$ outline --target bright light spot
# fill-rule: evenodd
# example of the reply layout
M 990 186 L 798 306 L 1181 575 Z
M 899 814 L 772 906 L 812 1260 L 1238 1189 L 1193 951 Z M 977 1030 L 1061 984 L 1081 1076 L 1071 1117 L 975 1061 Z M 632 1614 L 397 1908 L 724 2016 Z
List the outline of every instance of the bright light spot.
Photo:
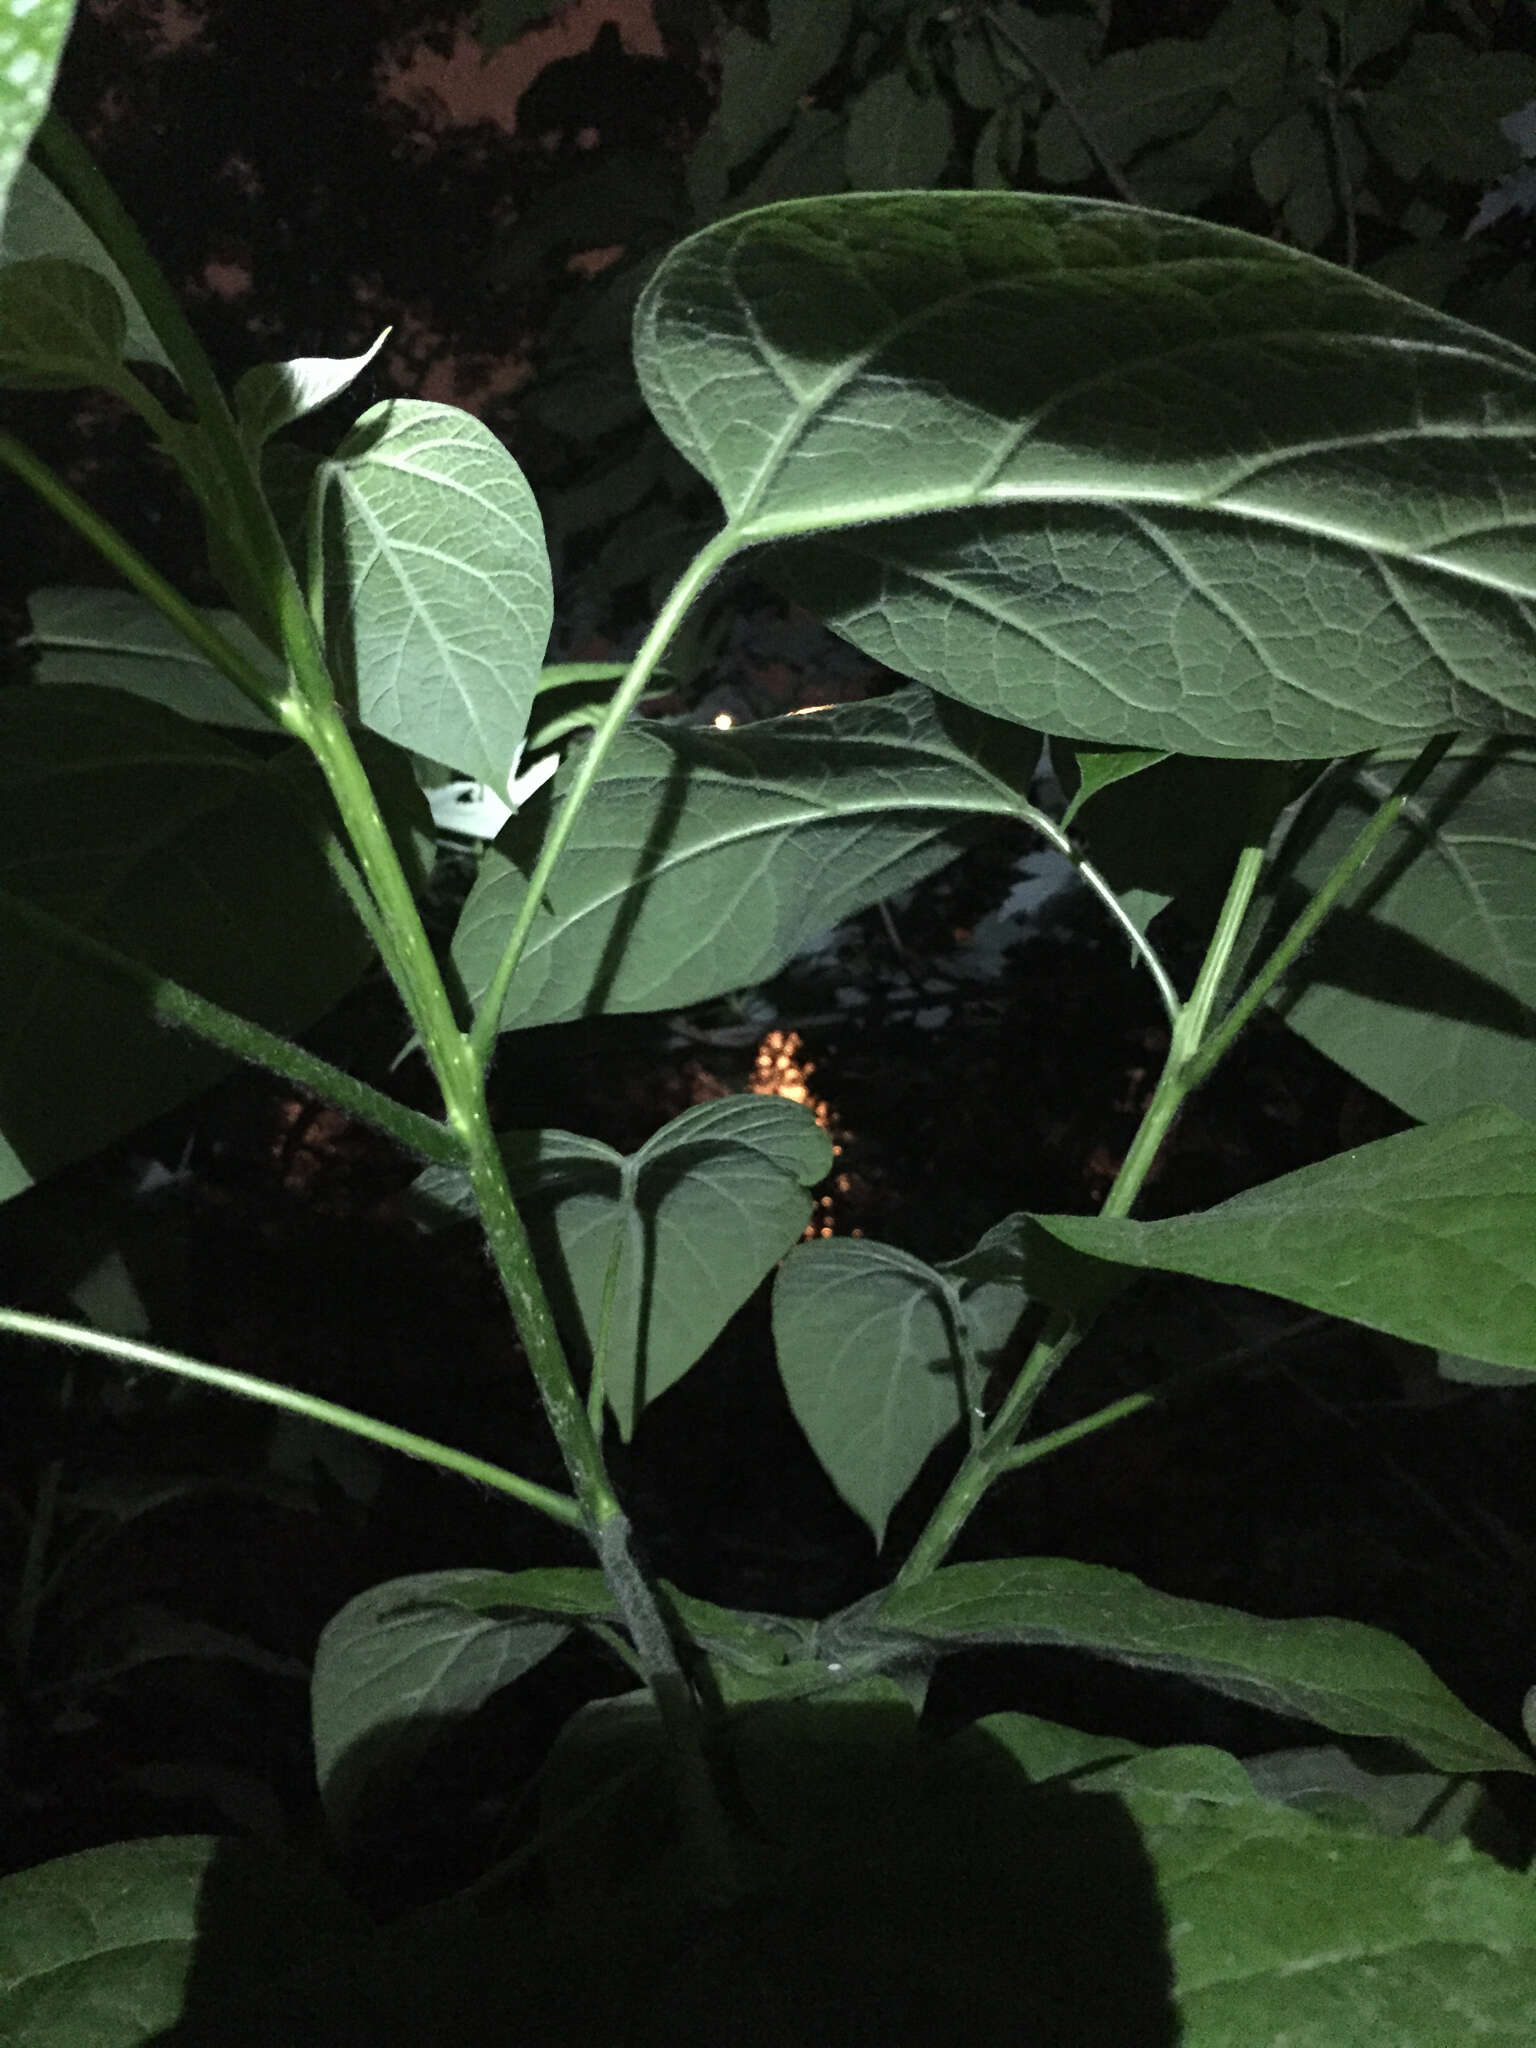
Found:
M 829 703 L 820 703 L 793 707 L 790 715 L 808 715 L 829 709 L 834 707 Z
M 721 730 L 730 729 L 734 723 L 732 716 L 725 712 L 719 712 L 712 721 L 714 728 Z

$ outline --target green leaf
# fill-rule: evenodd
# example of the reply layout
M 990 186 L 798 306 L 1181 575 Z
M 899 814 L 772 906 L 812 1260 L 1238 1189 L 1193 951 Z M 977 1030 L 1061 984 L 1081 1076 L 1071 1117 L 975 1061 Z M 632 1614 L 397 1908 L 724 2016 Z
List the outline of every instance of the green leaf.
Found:
M 739 543 L 804 538 L 776 553 L 774 574 L 868 654 L 996 714 L 1097 744 L 1244 758 L 1315 760 L 1450 729 L 1510 734 L 1536 729 L 1529 441 L 1536 428 L 1536 358 L 1301 253 L 1230 230 L 1096 202 L 947 190 L 789 202 L 709 228 L 672 250 L 648 284 L 637 313 L 636 356 L 645 397 L 672 441 L 719 491 Z
M 534 923 L 501 1020 L 503 1030 L 564 1021 L 583 1015 L 677 1008 L 768 979 L 809 939 L 943 866 L 984 823 L 1018 814 L 1039 750 L 1036 735 L 937 703 L 924 691 L 908 692 L 720 732 L 681 726 L 623 731 L 602 765 Z M 479 1001 L 495 972 L 547 827 L 546 806 L 537 802 L 511 820 L 483 862 L 453 942 L 453 956 L 471 1000 Z M 551 785 L 558 804 L 575 770 L 572 760 Z
M 1262 1185 L 1198 1214 L 1148 1223 L 1122 1218 L 1036 1217 L 1041 1226 L 1078 1251 L 1130 1266 L 1178 1272 L 1274 1294 L 1414 1342 L 1470 1353 L 1494 1363 L 1536 1371 L 1536 1127 L 1506 1110 L 1489 1107 L 1361 1147 Z
M 178 2022 L 194 2019 L 203 2039 L 244 2042 L 251 2007 L 289 1978 L 334 1961 L 365 1955 L 372 1930 L 325 1872 L 244 1843 L 195 1836 L 121 1842 L 70 1855 L 0 1879 L 0 2037 L 16 2048 L 144 2048 L 182 2033 Z
M 16 687 L 0 692 L 0 887 L 270 1029 L 293 1033 L 322 1017 L 361 974 L 373 953 L 326 865 L 324 787 L 307 755 L 293 748 L 267 762 L 219 735 L 115 689 Z M 229 1065 L 227 1054 L 162 1028 L 132 984 L 60 953 L 0 912 L 0 1192 L 4 1199 L 209 1084 Z
M 7 6 L 0 16 L 0 233 L 6 229 L 13 189 L 34 134 L 46 114 L 62 50 L 70 32 L 75 11 L 74 0 L 37 0 L 29 7 Z
M 700 1104 L 678 1116 L 628 1158 L 595 1141 L 556 1131 L 507 1134 L 500 1143 L 560 1319 L 580 1329 L 589 1357 L 596 1353 L 612 1276 L 610 1317 L 603 1354 L 606 1396 L 626 1441 L 640 1413 L 696 1363 L 772 1266 L 799 1239 L 813 1208 L 808 1190 L 831 1169 L 832 1144 L 804 1106 L 775 1096 L 738 1095 Z M 414 1184 L 418 1201 L 427 1204 L 466 1200 L 466 1176 L 430 1168 Z
M 871 190 L 928 186 L 937 181 L 949 157 L 953 140 L 949 110 L 940 93 L 916 91 L 901 68 L 876 76 L 853 102 L 848 115 L 846 146 L 847 176 L 853 187 Z
M 845 190 L 847 183 L 844 124 L 838 115 L 823 107 L 799 107 L 792 122 L 749 183 L 716 210 L 723 216 L 787 199 Z
M 313 412 L 347 389 L 375 359 L 392 330 L 385 328 L 369 349 L 347 360 L 321 357 L 294 359 L 284 363 L 257 365 L 243 374 L 236 384 L 234 394 L 236 416 L 248 444 L 255 447 L 299 418 Z
M 196 650 L 154 606 L 134 592 L 95 586 L 47 586 L 32 592 L 27 601 L 32 627 L 29 643 L 38 650 L 33 679 L 40 684 L 84 684 L 116 689 L 163 706 L 199 723 L 272 733 L 274 723 Z M 283 665 L 234 611 L 208 610 L 203 614 L 271 683 L 275 698 L 287 683 Z
M 1295 241 L 1304 248 L 1317 248 L 1332 230 L 1337 214 L 1333 168 L 1319 114 L 1311 108 L 1300 108 L 1287 115 L 1253 148 L 1251 163 L 1255 184 L 1263 201 L 1280 212 Z
M 397 1787 L 434 1743 L 550 1654 L 569 1634 L 568 1623 L 493 1616 L 476 1611 L 474 1597 L 487 1574 L 463 1569 L 421 1573 L 374 1587 L 350 1601 L 325 1627 L 317 1645 L 312 1684 L 312 1724 L 317 1777 L 329 1827 L 344 1842 L 361 1809 Z
M 1413 179 L 1428 170 L 1447 180 L 1485 185 L 1517 167 L 1520 153 L 1499 126 L 1502 118 L 1536 97 L 1536 59 L 1514 50 L 1477 51 L 1462 36 L 1448 33 L 1422 33 L 1413 36 L 1406 59 L 1385 84 L 1364 94 L 1363 117 L 1368 135 L 1401 178 Z
M 773 1325 L 779 1369 L 793 1413 L 834 1486 L 882 1544 L 889 1515 L 936 1446 L 982 1402 L 988 1372 L 1031 1297 L 1077 1308 L 1099 1304 L 1119 1283 L 1112 1267 L 1055 1255 L 1061 1250 L 1025 1216 L 999 1222 L 963 1257 L 934 1267 L 901 1250 L 867 1239 L 823 1239 L 798 1246 L 783 1263 L 774 1286 Z
M 1275 1000 L 1290 1027 L 1357 1078 L 1421 1120 L 1493 1100 L 1536 1122 L 1536 936 L 1529 907 L 1536 898 L 1536 746 L 1462 746 L 1453 749 L 1410 802 L 1395 835 L 1293 971 Z M 1308 836 L 1290 866 L 1296 887 L 1280 896 L 1292 915 L 1320 884 L 1412 758 L 1412 749 L 1391 749 L 1331 781 L 1332 806 L 1302 817 Z
M 1340 1734 L 1396 1740 L 1445 1771 L 1536 1770 L 1530 1759 L 1459 1703 L 1412 1648 L 1384 1631 L 1337 1618 L 1274 1620 L 1158 1593 L 1127 1573 L 1072 1560 L 1019 1558 L 943 1567 L 924 1580 L 886 1594 L 871 1617 L 872 1625 L 946 1651 L 995 1643 L 1074 1648 L 1127 1665 L 1172 1673 L 1232 1698 L 1314 1722 Z
M 796 0 L 770 0 L 768 37 L 762 38 L 731 21 L 719 35 L 720 91 L 714 118 L 689 160 L 689 185 L 697 211 L 706 217 L 715 213 L 725 200 L 729 172 L 749 159 L 776 134 L 790 124 L 801 102 L 838 58 L 852 17 L 852 0 L 821 0 L 812 8 Z
M 1070 799 L 1060 821 L 1064 830 L 1068 829 L 1086 804 L 1101 790 L 1168 759 L 1162 751 L 1118 748 L 1060 742 L 1051 748 L 1051 758 L 1064 787 L 1071 792 Z
M 0 383 L 22 389 L 67 389 L 87 385 L 116 385 L 127 326 L 124 312 L 109 284 L 82 264 L 54 257 L 41 257 L 0 267 Z
M 121 354 L 130 361 L 150 361 L 170 370 L 169 360 L 121 272 L 97 236 L 57 187 L 34 165 L 28 162 L 20 166 L 0 231 L 0 266 L 40 257 L 65 258 L 91 269 L 110 286 L 127 320 L 121 344 Z
M 489 53 L 518 37 L 527 29 L 538 25 L 560 11 L 566 0 L 481 0 L 475 29 L 476 38 L 485 52 Z
M 422 401 L 396 400 L 365 412 L 324 468 L 328 648 L 354 689 L 363 724 L 391 741 L 504 791 L 526 726 L 552 621 L 552 592 L 538 509 L 521 471 L 487 427 L 460 409 Z
M 1339 29 L 1342 44 L 1340 72 L 1347 79 L 1354 71 L 1403 41 L 1421 13 L 1420 0 L 1322 0 L 1323 7 Z

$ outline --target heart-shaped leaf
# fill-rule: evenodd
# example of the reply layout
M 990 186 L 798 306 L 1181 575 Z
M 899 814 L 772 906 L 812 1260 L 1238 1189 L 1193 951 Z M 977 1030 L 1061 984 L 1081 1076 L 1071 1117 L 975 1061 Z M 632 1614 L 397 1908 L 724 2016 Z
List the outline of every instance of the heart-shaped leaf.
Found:
M 1357 1078 L 1418 1118 L 1441 1116 L 1491 1100 L 1536 1121 L 1536 746 L 1492 743 L 1453 749 L 1406 807 L 1397 833 L 1301 961 L 1277 1000 L 1289 1025 Z M 1329 782 L 1331 809 L 1320 810 L 1290 870 L 1303 891 L 1314 891 L 1389 790 L 1410 757 L 1395 748 Z
M 1094 1564 L 1051 1558 L 1016 1558 L 945 1567 L 879 1599 L 868 1625 L 947 1650 L 990 1644 L 1067 1646 L 1132 1666 L 1174 1673 L 1229 1697 L 1311 1721 L 1341 1734 L 1397 1741 L 1446 1771 L 1507 1770 L 1536 1773 L 1532 1760 L 1461 1705 L 1412 1648 L 1384 1631 L 1338 1618 L 1275 1620 L 1156 1592 L 1129 1574 Z
M 568 1622 L 503 1617 L 478 1611 L 473 1598 L 487 1574 L 470 1569 L 416 1574 L 371 1588 L 351 1601 L 324 1627 L 316 1650 L 311 1697 L 316 1773 L 329 1827 L 343 1841 L 361 1808 L 397 1786 L 431 1745 L 551 1653 L 569 1634 Z
M 508 1134 L 501 1143 L 556 1308 L 594 1356 L 607 1317 L 602 1353 L 606 1396 L 626 1440 L 640 1412 L 693 1366 L 772 1266 L 800 1237 L 813 1207 L 808 1191 L 832 1166 L 831 1142 L 802 1105 L 772 1095 L 738 1095 L 700 1104 L 677 1117 L 628 1158 L 593 1140 L 558 1131 Z M 463 1206 L 467 1200 L 466 1176 L 448 1169 L 428 1169 L 415 1184 L 416 1199 L 426 1207 Z
M 1351 274 L 1237 231 L 1096 201 L 949 191 L 828 197 L 787 203 L 710 227 L 673 249 L 648 284 L 637 313 L 636 358 L 647 401 L 670 438 L 719 491 L 738 544 L 781 542 L 773 573 L 870 655 L 988 711 L 1101 745 L 1245 758 L 1321 759 L 1454 729 L 1511 735 L 1536 731 L 1535 573 L 1526 537 L 1535 509 L 1536 357 Z
M 323 470 L 328 649 L 354 693 L 364 725 L 397 744 L 504 791 L 526 728 L 552 621 L 552 590 L 539 513 L 526 480 L 505 448 L 481 422 L 458 408 L 423 401 L 396 400 L 363 414 Z
M 1506 1110 L 1485 1108 L 1355 1149 L 1257 1187 L 1198 1214 L 1149 1222 L 1121 1218 L 1048 1216 L 1034 1220 L 1079 1252 L 1129 1266 L 1176 1272 L 1271 1293 L 1411 1341 L 1536 1373 L 1536 1127 Z
M 720 732 L 699 728 L 631 729 L 618 736 L 593 784 L 534 923 L 502 1016 L 502 1029 L 562 1022 L 584 1015 L 678 1007 L 767 979 L 813 936 L 947 864 L 981 823 L 1028 814 L 1023 796 L 1040 751 L 1036 735 L 935 702 L 925 690 L 907 690 L 892 696 Z M 452 946 L 465 987 L 478 1000 L 495 973 L 548 822 L 537 803 L 512 820 L 484 859 Z M 574 771 L 569 766 L 552 786 L 558 803 Z

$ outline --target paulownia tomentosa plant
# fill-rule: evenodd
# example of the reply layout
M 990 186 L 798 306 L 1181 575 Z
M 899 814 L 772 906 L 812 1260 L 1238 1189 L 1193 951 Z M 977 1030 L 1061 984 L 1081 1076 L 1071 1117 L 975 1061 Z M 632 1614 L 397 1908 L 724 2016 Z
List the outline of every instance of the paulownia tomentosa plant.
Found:
M 590 1568 L 450 1570 L 374 1588 L 326 1629 L 313 1677 L 319 1787 L 334 1843 L 450 1723 L 586 1629 L 632 1668 L 638 1690 L 578 1712 L 541 1773 L 542 1828 L 468 1893 L 379 1930 L 320 1862 L 196 1836 L 93 1849 L 0 1882 L 0 2022 L 18 2043 L 228 2041 L 1001 2039 L 1064 2043 L 1522 2043 L 1536 2023 L 1536 1900 L 1529 1877 L 1419 1825 L 1465 1778 L 1534 1767 L 1389 1634 L 1341 1620 L 1275 1622 L 1161 1594 L 1121 1572 L 1053 1558 L 944 1562 L 992 1484 L 1127 1408 L 1031 1435 L 1039 1395 L 1141 1268 L 1235 1282 L 1514 1374 L 1536 1371 L 1535 884 L 1536 358 L 1352 276 L 1246 235 L 1108 203 L 955 192 L 836 196 L 745 212 L 674 249 L 641 299 L 634 353 L 649 406 L 725 509 L 621 678 L 544 669 L 552 596 L 536 507 L 511 458 L 473 418 L 433 403 L 376 406 L 325 460 L 303 461 L 275 437 L 350 381 L 359 361 L 259 366 L 226 397 L 132 227 L 45 100 L 70 7 L 47 0 L 0 30 L 0 374 L 17 389 L 98 384 L 134 405 L 201 503 L 229 612 L 198 611 L 10 435 L 0 460 L 102 549 L 127 591 L 38 597 L 47 676 L 0 694 L 0 1172 L 9 1195 L 192 1091 L 230 1055 L 257 1061 L 374 1122 L 420 1156 L 422 1204 L 478 1216 L 571 1481 L 564 1493 L 296 1392 L 139 1343 L 8 1311 L 0 1327 L 284 1406 L 464 1473 L 586 1535 Z M 630 1158 L 572 1134 L 492 1130 L 483 1084 L 503 1037 L 599 1012 L 670 1008 L 762 980 L 817 929 L 934 871 L 984 825 L 1030 827 L 1070 853 L 1158 986 L 1171 1036 L 1162 1079 L 1100 1215 L 1009 1215 L 944 1268 L 867 1241 L 799 1242 L 829 1144 L 798 1105 L 747 1095 L 690 1110 Z M 930 1451 L 955 1437 L 954 1478 L 884 1592 L 821 1621 L 724 1611 L 650 1577 L 603 1456 L 779 1261 L 773 1304 L 780 1372 L 816 1455 L 877 1536 Z M 1010 1713 L 938 1741 L 917 1720 L 935 1661 L 984 1644 L 1073 1645 L 1416 1754 L 1432 1776 L 1336 1771 L 1324 1811 L 1288 1799 L 1286 1775 L 1203 1746 L 1150 1750 Z M 1418 1118 L 1418 1126 L 1193 1215 L 1138 1222 L 1135 1200 L 1179 1109 L 1272 998 L 1298 1028 Z M 727 734 L 630 718 L 693 602 L 747 548 L 854 643 L 913 680 L 888 698 Z M 422 928 L 415 753 L 500 787 L 570 730 L 539 699 L 574 682 L 613 686 L 552 780 L 488 852 L 442 973 Z M 407 1110 L 296 1045 L 376 951 L 442 1090 L 441 1120 Z M 1095 837 L 1132 847 L 1176 791 L 1192 869 L 1228 858 L 1203 963 L 1181 989 L 1146 931 L 1145 877 L 1093 866 Z M 1028 796 L 1044 735 L 1077 772 L 1070 817 L 1048 818 Z M 1309 942 L 1347 905 L 1351 969 L 1325 979 Z M 149 360 L 179 380 L 173 415 L 129 367 Z M 274 756 L 240 739 L 256 723 L 290 742 Z

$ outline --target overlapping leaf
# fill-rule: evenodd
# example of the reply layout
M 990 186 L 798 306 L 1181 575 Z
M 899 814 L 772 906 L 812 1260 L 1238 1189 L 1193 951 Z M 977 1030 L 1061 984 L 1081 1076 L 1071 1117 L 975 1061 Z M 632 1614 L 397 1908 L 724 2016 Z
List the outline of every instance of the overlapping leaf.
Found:
M 1080 1252 L 1129 1266 L 1179 1272 L 1275 1294 L 1408 1340 L 1536 1373 L 1536 1126 L 1503 1109 L 1485 1108 L 1355 1149 L 1269 1182 L 1197 1214 L 1149 1222 L 1107 1217 L 1036 1217 L 1041 1227 Z
M 30 6 L 8 5 L 0 16 L 0 231 L 5 227 L 15 181 L 34 134 L 46 114 L 60 57 L 74 18 L 74 0 L 34 0 Z
M 502 1142 L 514 1190 L 520 1198 L 558 1313 L 581 1330 L 589 1358 L 602 1348 L 604 1388 L 622 1433 L 628 1439 L 641 1409 L 679 1379 L 697 1361 L 775 1262 L 797 1241 L 812 1211 L 810 1188 L 831 1168 L 831 1143 L 802 1105 L 774 1096 L 740 1095 L 703 1103 L 677 1117 L 628 1158 L 595 1140 L 557 1131 L 509 1134 Z M 416 1182 L 416 1198 L 427 1207 L 469 1204 L 466 1176 L 431 1168 Z
M 363 723 L 381 736 L 503 791 L 521 743 L 553 619 L 551 580 L 538 510 L 522 472 L 488 428 L 459 408 L 403 399 L 372 409 L 357 422 L 325 469 L 324 500 L 328 648 L 355 696 Z
M 1017 815 L 1039 751 L 1036 735 L 936 703 L 924 690 L 722 732 L 680 726 L 625 731 L 607 756 L 550 883 L 504 1008 L 502 1029 L 563 1022 L 582 1015 L 675 1007 L 763 981 L 810 938 L 946 865 L 981 821 Z M 496 970 L 546 827 L 545 807 L 536 804 L 512 820 L 484 861 L 454 937 L 453 956 L 471 996 L 480 997 Z M 569 770 L 554 785 L 556 802 L 569 782 Z
M 272 720 L 230 682 L 146 600 L 130 591 L 94 586 L 46 586 L 32 592 L 27 601 L 32 624 L 31 644 L 38 650 L 33 680 L 46 684 L 87 684 L 119 689 L 204 724 L 272 732 Z M 216 610 L 206 616 L 271 683 L 276 697 L 286 680 L 281 664 L 234 611 Z
M 1224 1695 L 1317 1723 L 1341 1734 L 1402 1742 L 1445 1771 L 1536 1770 L 1530 1759 L 1458 1702 L 1414 1650 L 1386 1632 L 1343 1619 L 1268 1620 L 1214 1604 L 1162 1595 L 1127 1573 L 1094 1564 L 1054 1558 L 1017 1558 L 943 1567 L 924 1580 L 887 1594 L 870 1617 L 872 1625 L 944 1650 L 992 1643 L 1069 1647 L 1134 1666 L 1173 1673 Z
M 1279 994 L 1281 1012 L 1294 1029 L 1360 1080 L 1418 1118 L 1440 1117 L 1482 1102 L 1497 1102 L 1536 1121 L 1536 747 L 1516 744 L 1454 749 L 1410 803 L 1392 839 Z M 1308 893 L 1318 886 L 1406 766 L 1406 756 L 1393 750 L 1348 771 L 1293 862 L 1293 879 Z
M 781 541 L 774 573 L 867 653 L 985 710 L 1099 744 L 1247 758 L 1322 759 L 1451 729 L 1510 735 L 1536 731 L 1536 574 L 1526 536 L 1536 510 L 1536 358 L 1349 273 L 1235 231 L 1100 203 L 995 192 L 833 196 L 784 204 L 709 228 L 673 250 L 646 288 L 636 322 L 637 361 L 647 401 L 673 442 L 716 486 L 740 542 Z
M 0 230 L 0 267 L 34 258 L 63 258 L 92 270 L 112 289 L 126 321 L 120 352 L 131 361 L 147 361 L 171 368 L 164 351 L 123 275 L 95 233 L 54 184 L 34 163 L 20 165 Z

